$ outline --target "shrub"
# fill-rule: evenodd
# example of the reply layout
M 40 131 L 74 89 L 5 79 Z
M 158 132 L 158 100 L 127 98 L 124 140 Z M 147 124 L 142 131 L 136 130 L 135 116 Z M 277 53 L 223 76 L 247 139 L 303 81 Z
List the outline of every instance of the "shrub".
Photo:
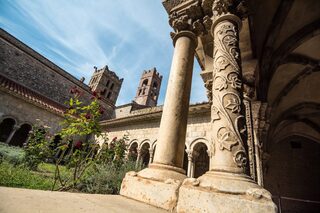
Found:
M 52 158 L 54 151 L 51 149 L 53 140 L 51 135 L 48 132 L 48 128 L 42 127 L 38 125 L 34 125 L 32 129 L 29 134 L 29 139 L 27 144 L 26 144 L 24 149 L 26 154 L 25 155 L 25 165 L 32 170 L 36 170 L 37 169 L 39 164 L 49 158 Z
M 9 146 L 8 144 L 4 143 L 0 143 L 0 161 L 7 161 L 12 164 L 15 165 L 21 164 L 23 161 L 24 163 L 25 153 L 23 149 L 19 147 Z
M 122 180 L 127 172 L 132 171 L 138 171 L 143 168 L 136 168 L 135 162 L 131 161 L 127 161 L 119 166 L 119 165 L 113 163 L 107 164 L 100 164 L 90 167 L 78 186 L 78 189 L 83 192 L 88 193 L 114 194 L 119 194 Z

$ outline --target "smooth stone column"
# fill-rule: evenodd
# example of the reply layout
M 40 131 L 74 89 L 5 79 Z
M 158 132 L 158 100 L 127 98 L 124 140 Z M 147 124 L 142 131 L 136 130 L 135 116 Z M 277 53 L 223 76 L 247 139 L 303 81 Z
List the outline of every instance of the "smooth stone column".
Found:
M 133 172 L 127 173 L 122 183 L 120 193 L 121 195 L 147 203 L 167 210 L 171 211 L 175 208 L 178 198 L 178 192 L 183 180 L 187 177 L 184 170 L 182 169 L 185 143 L 190 94 L 195 50 L 197 43 L 197 38 L 191 31 L 180 31 L 175 35 L 173 39 L 175 47 L 164 106 L 159 130 L 157 146 L 153 161 L 147 168 L 137 173 Z
M 154 161 L 155 164 L 162 164 L 182 168 L 184 152 L 189 105 L 194 57 L 196 45 L 196 37 L 191 31 L 181 31 L 174 37 L 175 49 L 169 79 L 160 126 L 157 147 L 155 154 Z
M 7 144 L 9 144 L 16 131 L 21 127 L 17 125 L 14 125 L 12 130 L 9 135 L 6 141 L 4 142 Z
M 193 162 L 193 155 L 192 150 L 187 150 L 188 162 L 187 176 L 190 177 L 192 177 L 192 170 L 193 164 L 192 166 Z
M 153 162 L 154 150 L 151 148 L 149 148 L 149 157 L 150 155 L 149 160 L 149 164 L 151 164 Z

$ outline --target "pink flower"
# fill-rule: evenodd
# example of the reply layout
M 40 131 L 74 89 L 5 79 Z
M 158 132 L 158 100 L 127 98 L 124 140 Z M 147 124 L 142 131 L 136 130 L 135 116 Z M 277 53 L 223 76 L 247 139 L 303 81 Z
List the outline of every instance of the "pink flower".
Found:
M 87 113 L 85 116 L 86 119 L 90 119 L 91 117 L 91 113 Z
M 74 144 L 74 148 L 79 149 L 82 147 L 82 141 L 78 140 L 80 141 L 76 141 Z

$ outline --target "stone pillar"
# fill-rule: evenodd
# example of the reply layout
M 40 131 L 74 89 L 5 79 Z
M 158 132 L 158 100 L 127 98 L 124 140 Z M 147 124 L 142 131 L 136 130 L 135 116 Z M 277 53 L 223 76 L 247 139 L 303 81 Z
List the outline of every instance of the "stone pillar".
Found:
M 136 167 L 137 168 L 139 168 L 141 160 L 141 150 L 143 149 L 139 148 L 138 147 L 137 152 Z
M 160 126 L 157 147 L 154 160 L 154 164 L 170 165 L 175 167 L 182 168 L 186 134 L 186 130 L 189 106 L 193 65 L 196 43 L 196 37 L 191 31 L 180 31 L 174 38 L 175 48 L 171 70 L 167 90 Z
M 169 210 L 175 208 L 178 197 L 178 190 L 183 180 L 187 177 L 184 170 L 182 169 L 186 134 L 187 121 L 189 108 L 189 104 L 195 49 L 197 45 L 197 37 L 189 28 L 188 22 L 183 24 L 186 19 L 176 21 L 179 30 L 174 33 L 173 40 L 175 46 L 164 106 L 161 120 L 157 145 L 153 162 L 145 169 L 138 173 L 132 172 L 127 173 L 122 183 L 120 194 L 156 206 Z M 183 29 L 179 28 L 184 25 Z
M 5 143 L 9 144 L 16 131 L 21 127 L 17 125 L 14 125 L 12 130 L 9 135 Z
M 150 156 L 149 160 L 149 164 L 151 164 L 153 161 L 154 151 L 150 146 L 149 151 L 149 156 Z
M 187 173 L 187 177 L 192 177 L 193 161 L 193 155 L 192 150 L 187 150 L 186 153 L 187 151 L 188 161 L 188 166 Z
M 213 56 L 213 70 L 211 120 L 214 151 L 211 157 L 210 171 L 197 179 L 192 178 L 185 180 L 179 191 L 179 199 L 177 207 L 178 212 L 273 212 L 277 212 L 276 205 L 272 202 L 271 195 L 268 191 L 259 186 L 247 175 L 248 171 L 247 132 L 245 116 L 245 109 L 243 105 L 241 61 L 239 45 L 239 31 L 242 22 L 238 15 L 237 9 L 240 1 L 226 0 L 214 0 L 212 6 L 212 20 L 211 33 L 214 41 Z

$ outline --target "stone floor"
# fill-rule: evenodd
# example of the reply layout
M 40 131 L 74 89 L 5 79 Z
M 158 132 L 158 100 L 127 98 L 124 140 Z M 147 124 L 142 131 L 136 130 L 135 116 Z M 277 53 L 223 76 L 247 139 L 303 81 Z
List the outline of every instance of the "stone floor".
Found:
M 79 193 L 57 192 L 23 189 L 16 188 L 0 187 L 0 213 L 74 213 L 124 213 L 135 212 L 162 213 L 167 211 L 123 197 L 122 196 L 112 195 L 85 194 Z

